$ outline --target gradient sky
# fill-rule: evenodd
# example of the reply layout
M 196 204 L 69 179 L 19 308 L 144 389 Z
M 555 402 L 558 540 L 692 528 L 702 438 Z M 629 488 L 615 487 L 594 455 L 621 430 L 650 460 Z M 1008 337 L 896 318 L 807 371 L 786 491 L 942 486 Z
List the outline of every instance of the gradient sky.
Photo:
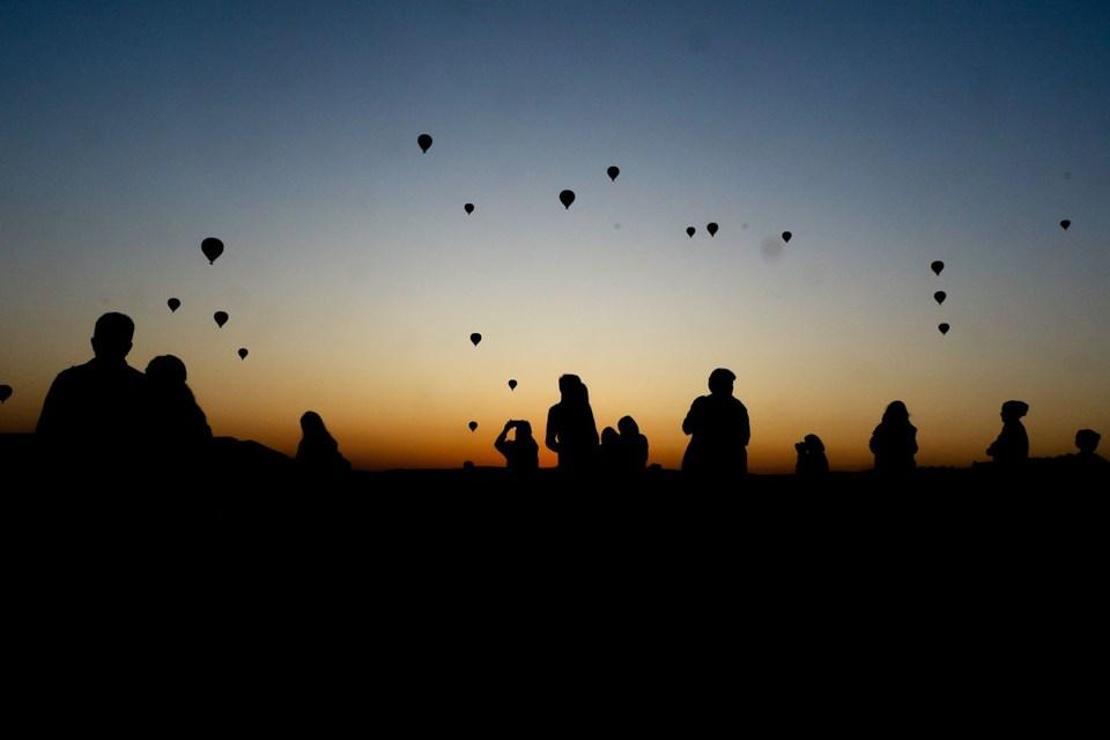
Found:
M 651 461 L 677 467 L 685 444 L 680 422 L 714 366 L 731 367 L 752 420 L 751 469 L 791 469 L 794 441 L 813 431 L 825 440 L 834 469 L 866 468 L 868 436 L 889 400 L 905 399 L 919 431 L 919 464 L 965 465 L 978 458 L 999 430 L 998 406 L 1011 397 L 1028 401 L 1032 454 L 1068 453 L 1076 428 L 1110 429 L 1110 2 L 774 2 L 66 3 L 0 2 L 0 380 L 16 390 L 0 411 L 0 432 L 32 430 L 53 375 L 88 358 L 92 324 L 104 310 L 125 311 L 137 321 L 133 366 L 165 352 L 179 355 L 216 434 L 251 438 L 292 453 L 305 409 L 320 411 L 346 456 L 365 468 L 501 463 L 491 441 L 507 418 L 529 418 L 541 436 L 559 373 L 576 371 L 587 383 L 599 428 L 631 413 L 650 439 Z M 220 236 L 228 251 L 211 267 L 199 252 L 202 237 Z M 556 199 L 564 187 L 579 195 L 569 212 Z M 232 321 L 218 332 L 210 316 L 227 309 Z M 421 131 L 436 138 L 427 155 L 415 145 Z M 935 258 L 948 263 L 939 279 L 928 268 Z M 610 163 L 622 167 L 616 184 L 604 175 Z M 175 315 L 164 304 L 171 295 L 184 301 Z M 938 288 L 950 295 L 942 308 L 931 299 Z

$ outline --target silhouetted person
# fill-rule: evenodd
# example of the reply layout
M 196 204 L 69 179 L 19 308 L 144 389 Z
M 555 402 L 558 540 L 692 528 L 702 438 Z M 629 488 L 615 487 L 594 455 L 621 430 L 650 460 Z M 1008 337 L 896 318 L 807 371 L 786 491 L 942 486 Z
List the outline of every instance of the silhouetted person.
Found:
M 733 394 L 735 375 L 729 369 L 719 368 L 711 372 L 708 381 L 709 395 L 696 397 L 682 424 L 683 432 L 691 437 L 682 462 L 682 471 L 695 479 L 727 482 L 741 479 L 747 473 L 747 458 L 746 447 L 750 440 L 750 424 L 747 409 Z
M 894 478 L 907 476 L 916 468 L 915 455 L 918 450 L 916 439 L 916 428 L 910 423 L 908 410 L 902 401 L 893 401 L 886 407 L 881 422 L 874 430 L 869 445 L 875 460 L 875 470 L 880 476 Z
M 530 422 L 523 420 L 508 420 L 494 443 L 495 449 L 505 457 L 507 470 L 512 474 L 519 477 L 527 477 L 535 474 L 538 469 L 538 444 L 533 436 Z M 515 429 L 515 440 L 508 440 L 506 436 L 511 429 Z
M 626 415 L 618 421 L 619 437 L 619 442 L 621 453 L 620 470 L 625 473 L 634 474 L 642 473 L 646 469 L 648 457 L 648 442 L 647 437 L 640 433 L 638 425 L 631 416 Z
M 829 471 L 829 466 L 823 442 L 817 435 L 809 434 L 804 437 L 803 441 L 795 444 L 797 459 L 795 471 L 796 475 L 802 478 L 813 479 L 826 477 Z
M 546 446 L 558 455 L 558 466 L 561 471 L 578 474 L 587 471 L 592 467 L 599 445 L 598 433 L 588 398 L 588 390 L 577 375 L 565 374 L 559 378 L 561 401 L 549 409 L 545 439 Z
M 187 383 L 187 370 L 185 364 L 173 354 L 154 357 L 147 365 L 146 376 L 151 401 L 152 429 L 157 444 L 173 457 L 186 456 L 198 453 L 212 438 L 212 433 L 204 414 Z
M 1086 465 L 1103 466 L 1107 464 L 1106 459 L 1096 453 L 1101 437 L 1099 433 L 1090 429 L 1083 429 L 1078 431 L 1075 436 L 1075 444 L 1079 451 L 1074 457 L 1076 462 L 1082 465 Z
M 300 419 L 303 436 L 298 446 L 296 457 L 297 462 L 312 475 L 324 477 L 333 477 L 343 475 L 351 470 L 350 464 L 339 451 L 337 442 L 328 431 L 320 415 L 313 411 L 306 411 Z
M 97 320 L 91 342 L 95 357 L 87 363 L 64 370 L 55 379 L 46 396 L 36 429 L 36 433 L 50 473 L 72 476 L 85 486 L 96 481 L 113 483 L 109 492 L 131 485 L 138 487 L 138 478 L 146 464 L 150 428 L 148 383 L 143 374 L 127 365 L 126 358 L 132 347 L 134 324 L 125 314 L 105 313 Z
M 1021 419 L 1028 413 L 1029 407 L 1024 401 L 1010 400 L 1002 405 L 1000 415 L 1003 422 L 1003 427 L 998 437 L 990 446 L 986 452 L 1000 468 L 1012 468 L 1027 462 L 1029 455 L 1029 444 L 1027 434 Z
M 602 431 L 600 435 L 600 445 L 598 457 L 598 465 L 599 471 L 603 476 L 611 478 L 617 476 L 622 470 L 622 450 L 620 446 L 620 436 L 615 428 L 607 426 Z

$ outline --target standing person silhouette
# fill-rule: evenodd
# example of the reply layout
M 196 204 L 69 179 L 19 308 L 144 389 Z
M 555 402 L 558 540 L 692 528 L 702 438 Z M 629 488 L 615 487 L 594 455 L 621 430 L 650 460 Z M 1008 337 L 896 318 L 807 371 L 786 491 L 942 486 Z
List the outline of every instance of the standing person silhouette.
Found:
M 991 457 L 999 468 L 1011 468 L 1022 465 L 1029 459 L 1029 443 L 1027 433 L 1021 420 L 1028 412 L 1029 408 L 1028 404 L 1022 401 L 1010 400 L 1002 405 L 1000 415 L 1003 422 L 1003 427 L 999 435 L 986 451 L 987 455 Z
M 523 477 L 534 475 L 538 469 L 538 445 L 533 436 L 530 423 L 525 420 L 508 420 L 494 443 L 495 449 L 505 457 L 507 470 L 514 476 Z M 515 440 L 507 440 L 508 431 L 515 428 Z
M 300 420 L 303 436 L 298 446 L 296 460 L 309 474 L 320 477 L 337 477 L 350 472 L 351 466 L 339 451 L 337 442 L 328 431 L 321 416 L 313 411 L 305 411 Z
M 36 436 L 46 457 L 45 463 L 54 474 L 80 476 L 83 487 L 95 482 L 114 481 L 113 488 L 129 481 L 139 482 L 136 469 L 145 465 L 148 437 L 151 430 L 148 412 L 149 395 L 147 380 L 142 373 L 127 364 L 126 358 L 132 347 L 135 323 L 123 313 L 111 312 L 98 317 L 91 340 L 94 358 L 82 365 L 74 366 L 58 374 L 47 393 L 36 429 Z
M 585 473 L 592 468 L 599 444 L 599 438 L 593 414 L 588 399 L 588 390 L 577 375 L 565 374 L 559 378 L 561 401 L 549 409 L 545 438 L 545 445 L 558 455 L 558 467 L 562 472 L 574 474 Z
M 910 415 L 904 402 L 897 400 L 890 403 L 884 411 L 880 424 L 874 429 L 869 445 L 875 461 L 874 469 L 883 478 L 897 478 L 909 476 L 916 467 L 915 455 L 918 450 L 916 439 L 916 429 L 909 421 Z
M 746 407 L 733 396 L 735 374 L 726 368 L 717 368 L 709 375 L 708 384 L 710 394 L 697 397 L 693 402 L 682 424 L 683 433 L 692 436 L 682 461 L 682 471 L 695 480 L 719 483 L 737 482 L 745 476 L 747 471 L 747 446 L 750 440 L 750 422 Z

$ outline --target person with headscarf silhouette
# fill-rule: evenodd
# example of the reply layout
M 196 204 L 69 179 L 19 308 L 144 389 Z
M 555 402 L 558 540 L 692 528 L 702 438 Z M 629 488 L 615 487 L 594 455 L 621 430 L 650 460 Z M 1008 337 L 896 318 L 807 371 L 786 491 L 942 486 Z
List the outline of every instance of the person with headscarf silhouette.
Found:
M 600 444 L 597 462 L 598 471 L 601 476 L 608 479 L 613 479 L 623 472 L 622 457 L 623 451 L 620 444 L 620 436 L 615 428 L 607 425 L 600 433 Z
M 565 374 L 559 378 L 561 401 L 549 409 L 545 438 L 546 447 L 558 455 L 558 467 L 562 472 L 576 474 L 588 472 L 594 464 L 599 444 L 599 438 L 588 396 L 588 389 L 577 375 Z
M 897 400 L 889 404 L 883 414 L 880 424 L 874 429 L 869 445 L 870 449 L 874 456 L 876 473 L 885 478 L 898 478 L 910 475 L 916 466 L 915 455 L 918 450 L 916 439 L 916 429 L 910 422 L 910 415 L 904 402 Z
M 1029 443 L 1027 433 L 1021 420 L 1028 412 L 1029 408 L 1027 403 L 1017 400 L 1009 400 L 1002 405 L 1000 415 L 1003 422 L 1003 427 L 999 435 L 986 451 L 987 455 L 991 457 L 999 468 L 1012 468 L 1026 463 L 1029 456 Z
M 631 416 L 627 415 L 618 420 L 620 460 L 619 468 L 622 473 L 631 474 L 639 474 L 646 470 L 649 450 L 648 441 L 645 435 L 641 434 L 637 423 Z
M 204 414 L 187 383 L 187 370 L 185 364 L 173 354 L 154 357 L 148 364 L 145 371 L 150 395 L 153 430 L 157 444 L 176 457 L 186 457 L 198 453 L 212 438 L 212 433 Z
M 525 420 L 508 420 L 494 443 L 495 449 L 506 458 L 506 468 L 514 477 L 526 477 L 534 475 L 538 469 L 538 444 L 533 436 L 530 423 Z M 508 440 L 507 435 L 511 429 L 515 430 L 515 440 Z
M 829 466 L 823 442 L 817 435 L 807 434 L 801 442 L 795 444 L 797 459 L 795 473 L 799 478 L 810 479 L 817 479 L 827 477 L 829 470 Z
M 139 485 L 138 468 L 145 468 L 150 434 L 149 397 L 147 380 L 142 373 L 127 364 L 126 358 L 132 347 L 135 323 L 123 313 L 111 312 L 98 317 L 91 340 L 94 358 L 84 364 L 62 371 L 54 380 L 46 396 L 36 428 L 36 434 L 51 474 L 77 476 L 80 480 L 117 481 L 119 486 Z
M 735 374 L 726 368 L 714 369 L 708 379 L 709 395 L 700 396 L 694 400 L 682 424 L 683 433 L 692 436 L 682 460 L 682 471 L 695 480 L 730 482 L 742 479 L 747 471 L 747 446 L 750 440 L 750 423 L 747 409 L 733 394 Z
M 337 442 L 328 431 L 321 416 L 313 411 L 305 411 L 300 420 L 303 435 L 296 453 L 296 461 L 309 475 L 327 478 L 341 476 L 351 471 L 351 465 L 339 451 Z

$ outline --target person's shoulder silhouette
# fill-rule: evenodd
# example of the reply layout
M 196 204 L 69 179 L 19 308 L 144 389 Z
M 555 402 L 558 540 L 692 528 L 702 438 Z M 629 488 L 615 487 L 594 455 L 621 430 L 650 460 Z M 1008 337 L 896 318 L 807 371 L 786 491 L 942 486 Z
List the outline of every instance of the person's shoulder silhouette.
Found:
M 114 312 L 104 314 L 97 320 L 91 342 L 95 356 L 85 364 L 69 368 L 58 375 L 48 391 L 36 428 L 37 437 L 52 454 L 98 459 L 106 470 L 118 464 L 141 462 L 150 429 L 148 384 L 144 375 L 127 364 L 126 358 L 132 347 L 134 324 L 128 316 Z

